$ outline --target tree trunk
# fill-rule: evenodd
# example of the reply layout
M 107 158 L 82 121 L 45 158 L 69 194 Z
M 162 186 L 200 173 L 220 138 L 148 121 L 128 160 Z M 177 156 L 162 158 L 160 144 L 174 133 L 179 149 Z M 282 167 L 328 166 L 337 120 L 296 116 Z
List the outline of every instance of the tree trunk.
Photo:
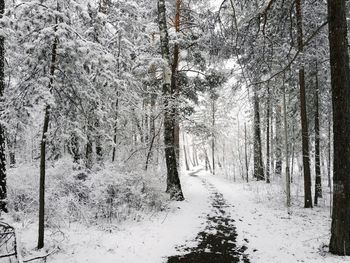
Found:
M 288 211 L 288 214 L 290 214 L 291 198 L 290 179 L 289 157 L 288 144 L 288 130 L 287 113 L 286 96 L 285 92 L 285 88 L 284 86 L 283 93 L 283 99 L 284 125 L 284 129 L 285 149 L 285 160 L 286 168 L 285 166 L 286 172 L 285 171 L 286 181 L 286 193 L 287 199 L 286 197 L 287 202 L 286 203 Z
M 215 137 L 214 133 L 215 123 L 215 103 L 213 98 L 212 100 L 212 133 L 211 144 L 212 162 L 212 172 L 214 176 L 215 174 Z
M 328 120 L 328 144 L 327 149 L 328 161 L 327 168 L 328 182 L 328 186 L 331 190 L 332 185 L 331 180 L 331 113 L 329 113 Z
M 279 101 L 277 101 L 276 104 L 276 116 L 275 120 L 276 124 L 275 125 L 276 129 L 275 136 L 275 162 L 276 160 L 275 167 L 275 175 L 277 176 L 281 176 L 282 170 L 282 144 L 283 140 L 282 133 L 283 135 L 282 128 L 282 111 L 281 106 Z M 277 95 L 280 96 L 280 94 Z
M 97 135 L 95 138 L 95 143 L 96 143 L 95 147 L 96 153 L 96 159 L 98 163 L 102 163 L 103 159 L 103 154 L 102 141 L 102 137 L 100 131 L 100 121 L 98 120 L 96 120 L 95 125 L 95 132 L 96 130 L 98 134 Z
M 44 244 L 44 240 L 45 206 L 45 188 L 46 166 L 46 150 L 47 136 L 50 118 L 50 109 L 51 111 L 50 105 L 47 105 L 45 109 L 45 113 L 43 129 L 41 144 L 40 151 L 40 180 L 39 184 L 40 188 L 39 193 L 39 218 L 38 237 L 38 241 L 37 248 L 39 249 L 43 248 Z M 58 38 L 56 36 L 52 47 L 52 53 L 50 71 L 50 80 L 48 89 L 51 92 L 54 79 L 54 75 L 56 67 L 57 53 Z M 57 29 L 57 24 L 55 27 L 55 32 Z M 56 18 L 56 24 L 58 22 Z
M 247 145 L 247 131 L 246 122 L 244 126 L 245 126 L 245 160 L 246 176 L 246 181 L 248 184 L 249 180 L 249 167 L 248 160 Z
M 172 84 L 171 86 L 172 92 L 175 96 L 174 97 L 175 101 L 176 101 L 179 95 L 180 89 L 178 81 L 178 68 L 179 62 L 180 48 L 178 42 L 175 42 L 174 47 L 174 54 L 172 66 Z M 175 147 L 177 162 L 179 165 L 180 145 L 180 130 L 179 113 L 177 108 L 176 110 L 175 120 L 174 135 Z M 176 1 L 175 28 L 176 33 L 180 33 L 180 16 L 181 4 L 182 0 L 175 0 Z
M 205 152 L 205 160 L 206 166 L 206 170 L 207 172 L 209 168 L 210 173 L 212 173 L 212 168 L 211 167 L 209 158 L 206 149 Z
M 167 170 L 167 192 L 170 193 L 170 198 L 174 200 L 184 200 L 179 177 L 176 157 L 174 136 L 175 120 L 176 111 L 173 100 L 175 98 L 171 88 L 173 83 L 172 70 L 170 61 L 169 40 L 167 28 L 166 13 L 165 0 L 158 0 L 158 22 L 160 31 L 160 35 L 162 56 L 164 61 L 163 78 L 164 111 L 164 133 L 165 155 Z
M 189 167 L 187 155 L 185 143 L 185 136 L 183 132 L 183 144 L 184 158 L 186 170 L 189 171 Z
M 259 100 L 256 90 L 254 90 L 254 177 L 258 180 L 264 180 L 264 173 L 262 157 L 262 149 L 261 138 L 260 121 Z
M 266 120 L 267 124 L 266 131 L 266 183 L 270 183 L 270 90 L 268 86 L 268 90 L 267 107 Z
M 308 122 L 307 118 L 306 101 L 305 78 L 305 71 L 303 65 L 299 70 L 300 101 L 301 124 L 302 128 L 302 148 L 303 160 L 304 182 L 304 208 L 312 208 L 311 180 L 310 166 L 309 147 Z M 297 27 L 297 31 L 298 51 L 302 53 L 303 51 L 303 38 L 302 15 L 302 11 L 301 0 L 296 0 L 296 9 Z
M 7 203 L 6 199 L 7 197 L 6 170 L 6 166 L 5 143 L 5 133 L 3 125 L 0 124 L 0 212 L 8 212 L 7 207 Z M 5 40 L 4 36 L 0 35 L 0 98 L 1 102 L 4 98 L 5 80 L 5 74 L 4 70 L 5 66 L 5 48 L 4 44 Z M 5 0 L 0 0 L 0 20 L 4 14 L 5 8 Z M 4 109 L 1 109 L 1 113 L 2 111 Z
M 93 165 L 92 155 L 93 151 L 92 139 L 90 133 L 89 135 L 89 130 L 88 131 L 87 140 L 85 154 L 85 165 L 87 169 L 91 169 Z M 87 128 L 90 129 L 89 127 Z
M 316 83 L 315 98 L 315 194 L 314 203 L 317 207 L 318 203 L 318 198 L 322 198 L 322 191 L 321 174 L 320 153 L 320 134 L 319 113 L 319 85 L 318 80 L 317 63 L 316 66 L 316 74 L 315 79 Z
M 79 143 L 78 137 L 76 133 L 77 132 L 73 132 L 71 136 L 70 145 L 71 153 L 73 157 L 73 162 L 78 164 L 80 161 L 81 157 Z
M 350 135 L 350 93 L 349 62 L 346 15 L 346 0 L 328 0 L 329 33 L 330 51 L 331 77 L 332 93 L 333 115 L 333 132 L 334 136 L 333 143 L 334 147 L 333 172 L 333 208 L 332 219 L 331 236 L 329 248 L 330 252 L 339 255 L 350 255 Z
M 117 99 L 116 97 L 115 108 L 115 120 L 114 127 L 113 144 L 114 142 L 112 153 L 112 162 L 114 162 L 116 158 L 116 152 L 117 136 L 118 126 L 119 108 L 119 92 L 117 89 L 116 94 Z M 117 63 L 117 71 L 118 77 L 120 74 L 120 65 L 121 47 L 121 34 L 119 34 L 118 39 L 118 44 Z

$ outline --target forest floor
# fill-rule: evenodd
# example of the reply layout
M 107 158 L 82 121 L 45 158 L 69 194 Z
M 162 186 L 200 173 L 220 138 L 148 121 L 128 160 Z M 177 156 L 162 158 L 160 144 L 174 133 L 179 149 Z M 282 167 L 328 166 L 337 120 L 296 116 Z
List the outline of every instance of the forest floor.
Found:
M 281 193 L 281 186 L 277 184 L 268 185 L 263 182 L 232 182 L 219 176 L 213 176 L 202 170 L 198 169 L 183 175 L 181 179 L 186 200 L 182 202 L 170 202 L 167 210 L 146 216 L 140 221 L 128 221 L 108 229 L 108 231 L 99 229 L 95 226 L 87 227 L 80 224 L 72 224 L 66 229 L 62 229 L 62 239 L 50 241 L 58 243 L 58 251 L 48 257 L 47 262 L 52 263 L 77 263 L 88 262 L 121 263 L 202 262 L 212 262 L 293 263 L 297 262 L 316 263 L 324 262 L 333 263 L 350 262 L 350 257 L 337 257 L 327 253 L 330 224 L 329 208 L 325 202 L 319 207 L 311 209 L 304 209 L 299 201 L 303 196 L 294 197 L 291 215 L 287 213 Z M 36 230 L 34 226 L 21 232 L 21 240 L 24 247 L 28 248 L 32 247 L 36 240 Z

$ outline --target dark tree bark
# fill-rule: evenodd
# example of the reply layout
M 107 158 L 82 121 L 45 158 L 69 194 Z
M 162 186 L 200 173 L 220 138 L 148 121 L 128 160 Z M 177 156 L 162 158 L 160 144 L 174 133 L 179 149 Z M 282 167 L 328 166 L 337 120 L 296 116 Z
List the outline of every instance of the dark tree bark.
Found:
M 316 87 L 315 94 L 315 193 L 314 204 L 318 206 L 318 198 L 322 198 L 322 192 L 321 173 L 320 152 L 320 133 L 319 112 L 319 89 L 318 76 L 317 67 L 316 65 L 316 70 L 315 83 Z
M 264 175 L 264 171 L 262 157 L 262 150 L 261 137 L 260 116 L 259 103 L 259 99 L 256 91 L 254 89 L 254 177 L 258 180 L 263 180 L 265 179 Z
M 0 123 L 0 212 L 8 212 L 6 197 L 7 199 L 6 168 L 5 145 L 5 133 L 4 128 Z M 4 36 L 0 35 L 0 100 L 4 100 L 5 78 L 5 74 L 4 70 L 5 66 L 5 48 L 4 44 L 5 40 Z M 5 0 L 0 0 L 0 20 L 4 14 L 5 8 Z
M 309 147 L 308 123 L 307 116 L 306 101 L 305 78 L 305 70 L 303 66 L 299 70 L 300 101 L 301 124 L 302 128 L 302 147 L 303 161 L 304 183 L 304 208 L 312 208 L 311 180 L 310 166 Z M 302 15 L 302 11 L 301 0 L 296 0 L 296 7 L 297 29 L 297 33 L 298 51 L 302 53 L 303 51 L 303 36 Z
M 46 150 L 47 136 L 50 119 L 50 114 L 51 108 L 48 104 L 45 109 L 45 113 L 43 129 L 41 144 L 40 151 L 40 179 L 39 186 L 40 184 L 39 197 L 39 218 L 38 237 L 38 241 L 37 248 L 39 249 L 43 248 L 44 244 L 44 234 L 45 226 L 44 228 L 45 218 L 45 194 L 46 160 Z M 57 53 L 58 40 L 56 36 L 52 48 L 52 54 L 50 64 L 51 62 L 50 69 L 50 79 L 48 88 L 51 93 L 54 79 L 54 74 L 56 69 Z M 57 30 L 57 26 L 55 26 L 55 31 Z M 56 22 L 57 24 L 57 19 Z
M 347 32 L 346 9 L 346 0 L 328 0 L 328 11 L 329 31 L 330 53 L 333 114 L 333 132 L 334 136 L 333 143 L 334 147 L 333 172 L 333 208 L 332 219 L 331 236 L 329 248 L 330 252 L 339 255 L 350 255 L 350 135 L 350 92 L 349 59 Z
M 161 49 L 163 59 L 165 64 L 163 71 L 163 84 L 164 106 L 164 133 L 165 155 L 167 170 L 167 191 L 170 195 L 171 199 L 180 201 L 184 200 L 179 177 L 177 163 L 176 159 L 175 144 L 174 134 L 176 110 L 174 106 L 174 95 L 172 91 L 173 80 L 170 59 L 169 44 L 169 40 L 167 27 L 166 14 L 165 0 L 158 0 L 158 22 L 160 31 Z

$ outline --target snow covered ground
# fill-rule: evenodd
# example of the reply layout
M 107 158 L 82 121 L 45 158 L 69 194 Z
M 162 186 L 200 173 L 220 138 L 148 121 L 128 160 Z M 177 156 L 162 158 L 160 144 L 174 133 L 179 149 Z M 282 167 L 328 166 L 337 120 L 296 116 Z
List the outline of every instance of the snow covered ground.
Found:
M 56 242 L 59 241 L 59 251 L 48 258 L 47 262 L 54 263 L 77 263 L 88 262 L 92 263 L 101 262 L 107 263 L 111 262 L 130 263 L 151 263 L 164 262 L 165 258 L 176 253 L 175 246 L 196 235 L 201 230 L 201 224 L 204 220 L 201 216 L 209 210 L 208 194 L 197 178 L 186 175 L 183 179 L 183 189 L 186 195 L 186 201 L 182 202 L 171 202 L 167 210 L 158 214 L 149 215 L 139 222 L 133 221 L 125 222 L 120 225 L 112 227 L 108 231 L 104 230 L 99 230 L 95 226 L 87 228 L 80 225 L 72 225 L 66 229 L 61 229 L 62 234 L 60 239 L 56 234 Z M 21 230 L 22 234 L 21 240 L 26 248 L 30 249 L 35 247 L 37 235 L 35 228 Z M 55 243 L 50 234 L 47 238 L 47 244 Z
M 262 201 L 269 194 L 269 189 L 274 185 L 268 185 L 264 182 L 238 183 L 229 183 L 227 180 L 203 174 L 223 195 L 229 203 L 235 205 L 231 212 L 234 216 L 236 221 L 237 231 L 241 240 L 248 239 L 248 252 L 251 262 L 263 263 L 267 262 L 272 263 L 293 263 L 297 262 L 316 263 L 324 262 L 331 263 L 350 262 L 350 257 L 340 257 L 334 256 L 326 252 L 330 236 L 330 226 L 331 222 L 328 209 L 323 208 L 306 209 L 299 207 L 292 207 L 292 214 L 289 218 L 285 207 L 281 207 L 279 200 Z
M 193 246 L 197 244 L 188 244 L 186 240 L 192 240 L 203 227 L 205 216 L 210 211 L 209 190 L 202 183 L 203 179 L 215 187 L 223 196 L 229 206 L 226 208 L 235 221 L 238 235 L 237 242 L 238 247 L 244 245 L 248 247 L 247 253 L 251 262 L 264 263 L 290 263 L 299 262 L 314 263 L 327 262 L 331 263 L 350 262 L 350 257 L 338 257 L 328 254 L 326 246 L 329 240 L 330 219 L 328 210 L 324 208 L 305 209 L 296 207 L 292 207 L 292 215 L 288 216 L 286 209 L 281 204 L 281 200 L 276 200 L 269 198 L 275 186 L 266 184 L 262 182 L 240 183 L 234 183 L 222 178 L 213 176 L 203 171 L 195 173 L 199 177 L 186 174 L 181 178 L 186 201 L 182 202 L 172 202 L 166 211 L 150 215 L 140 222 L 130 221 L 117 226 L 102 230 L 94 226 L 88 228 L 81 225 L 72 225 L 66 229 L 62 229 L 62 234 L 48 235 L 48 244 L 58 243 L 59 251 L 48 258 L 47 262 L 54 263 L 110 262 L 131 263 L 148 263 L 166 262 L 167 257 L 177 255 L 176 246 L 180 245 Z M 21 239 L 26 249 L 34 248 L 36 241 L 36 229 L 31 228 L 21 230 Z

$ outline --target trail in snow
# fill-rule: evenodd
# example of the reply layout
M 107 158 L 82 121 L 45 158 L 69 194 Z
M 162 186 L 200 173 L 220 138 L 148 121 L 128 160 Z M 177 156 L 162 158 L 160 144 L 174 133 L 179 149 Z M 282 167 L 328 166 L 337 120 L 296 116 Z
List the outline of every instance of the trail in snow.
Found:
M 235 220 L 231 216 L 228 210 L 230 210 L 233 206 L 229 204 L 212 184 L 203 179 L 197 179 L 201 180 L 203 185 L 210 192 L 211 210 L 206 216 L 205 226 L 190 243 L 196 242 L 197 246 L 193 247 L 186 245 L 177 246 L 177 250 L 180 255 L 173 256 L 169 257 L 167 262 L 170 263 L 182 262 L 211 263 L 213 262 L 230 263 L 240 262 L 249 263 L 247 255 L 244 251 L 248 248 L 244 246 L 238 246 L 236 241 L 237 237 L 236 228 L 234 224 Z M 196 172 L 189 175 L 197 177 Z

